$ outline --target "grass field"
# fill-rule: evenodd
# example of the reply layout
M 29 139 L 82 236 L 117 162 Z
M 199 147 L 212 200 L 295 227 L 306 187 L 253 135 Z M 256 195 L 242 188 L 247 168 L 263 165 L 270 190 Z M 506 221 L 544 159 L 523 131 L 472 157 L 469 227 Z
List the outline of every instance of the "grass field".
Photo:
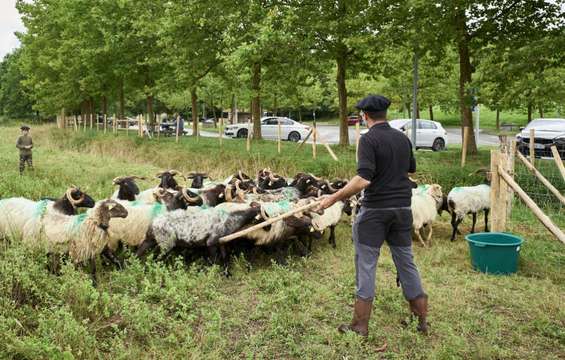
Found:
M 64 267 L 62 275 L 54 276 L 46 272 L 46 255 L 25 249 L 14 239 L 0 243 L 0 358 L 153 358 L 223 359 L 228 358 L 393 359 L 562 359 L 565 355 L 565 297 L 564 248 L 530 214 L 522 205 L 516 202 L 509 230 L 525 237 L 518 275 L 504 277 L 483 275 L 470 269 L 467 244 L 461 237 L 454 243 L 449 242 L 450 228 L 446 214 L 434 228 L 433 245 L 427 249 L 415 244 L 415 257 L 430 299 L 431 334 L 425 338 L 416 333 L 415 324 L 405 329 L 399 323 L 407 314 L 406 303 L 395 283 L 396 274 L 388 249 L 384 249 L 379 263 L 377 292 L 369 338 L 366 342 L 353 335 L 339 335 L 336 330 L 337 324 L 350 320 L 354 291 L 354 272 L 349 220 L 345 218 L 337 233 L 337 249 L 332 249 L 325 240 L 315 243 L 313 256 L 306 258 L 293 256 L 286 267 L 273 264 L 267 254 L 259 253 L 250 261 L 251 271 L 247 270 L 245 258 L 235 259 L 232 278 L 221 277 L 218 270 L 198 263 L 187 266 L 178 261 L 170 266 L 150 261 L 144 266 L 131 257 L 121 272 L 108 267 L 99 271 L 98 288 L 93 288 L 87 274 L 69 264 Z M 88 133 L 66 133 L 45 125 L 33 128 L 35 172 L 20 178 L 17 174 L 16 127 L 0 127 L 0 197 L 24 196 L 35 199 L 45 196 L 60 196 L 71 183 L 80 186 L 97 199 L 108 197 L 113 191 L 111 179 L 119 175 L 133 174 L 150 176 L 162 168 L 208 171 L 213 178 L 222 179 L 238 168 L 251 173 L 265 166 L 289 176 L 300 170 L 328 177 L 350 177 L 354 172 L 354 149 L 336 150 L 341 162 L 335 163 L 320 146 L 318 162 L 311 159 L 309 147 L 295 154 L 295 144 L 283 143 L 283 155 L 277 155 L 275 143 L 263 142 L 254 145 L 249 155 L 241 141 L 226 141 L 222 150 L 215 139 L 183 139 L 179 145 L 172 139 L 153 141 Z M 447 191 L 454 185 L 477 184 L 481 178 L 467 175 L 479 167 L 488 165 L 488 151 L 484 149 L 462 170 L 459 166 L 459 154 L 455 148 L 445 153 L 417 152 L 418 179 L 423 182 L 439 182 Z M 561 226 L 565 228 L 565 214 L 560 210 L 549 215 Z M 383 353 L 374 353 L 386 339 L 389 349 Z M 467 233 L 471 221 L 465 220 L 462 230 Z M 155 181 L 145 181 L 140 187 L 149 187 Z

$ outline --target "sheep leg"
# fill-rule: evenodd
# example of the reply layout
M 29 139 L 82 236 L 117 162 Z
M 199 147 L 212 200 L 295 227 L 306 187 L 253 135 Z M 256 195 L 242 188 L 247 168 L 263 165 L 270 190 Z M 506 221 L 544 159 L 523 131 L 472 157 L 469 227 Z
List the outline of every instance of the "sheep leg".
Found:
M 145 253 L 150 250 L 156 247 L 157 243 L 155 239 L 151 237 L 147 237 L 139 247 L 136 252 L 136 256 L 141 259 L 145 258 Z
M 107 245 L 103 250 L 101 254 L 101 255 L 112 263 L 116 268 L 121 270 L 123 268 L 123 264 L 122 263 L 117 257 L 112 250 L 111 251 Z
M 308 240 L 305 236 L 300 236 L 295 243 L 298 250 L 299 250 L 300 256 L 305 257 L 310 255 L 311 253 L 308 248 L 307 244 Z M 306 242 L 306 246 L 305 244 Z
M 89 260 L 90 268 L 90 274 L 93 286 L 94 287 L 96 288 L 97 286 L 96 266 L 96 258 L 92 258 Z
M 429 232 L 427 236 L 426 243 L 427 241 L 428 245 L 431 245 L 431 241 L 433 230 L 432 224 L 429 224 Z
M 287 264 L 286 258 L 285 255 L 285 248 L 284 244 L 281 244 L 276 246 L 276 262 L 280 265 L 286 266 Z
M 458 227 L 460 223 L 461 223 L 463 219 L 459 219 L 455 213 L 452 213 L 452 218 L 451 223 L 453 230 L 451 238 L 451 241 L 454 241 L 457 233 L 458 233 Z
M 333 226 L 330 226 L 330 231 L 329 242 L 335 250 L 336 246 L 335 235 L 335 225 L 331 225 Z
M 421 229 L 415 229 L 415 233 L 418 239 L 421 243 L 424 246 L 422 247 L 426 247 L 426 245 L 421 235 L 421 230 L 423 229 L 419 228 Z
M 225 245 L 220 245 L 219 247 L 220 251 L 223 268 L 223 275 L 226 277 L 230 277 L 231 275 L 229 267 L 230 267 L 230 257 L 226 249 Z
M 475 232 L 475 228 L 477 217 L 477 216 L 476 212 L 473 212 L 472 215 L 472 226 L 471 233 L 474 233 Z
M 488 218 L 490 210 L 491 209 L 486 209 L 484 210 L 485 220 L 485 232 L 489 232 L 490 231 L 488 225 Z

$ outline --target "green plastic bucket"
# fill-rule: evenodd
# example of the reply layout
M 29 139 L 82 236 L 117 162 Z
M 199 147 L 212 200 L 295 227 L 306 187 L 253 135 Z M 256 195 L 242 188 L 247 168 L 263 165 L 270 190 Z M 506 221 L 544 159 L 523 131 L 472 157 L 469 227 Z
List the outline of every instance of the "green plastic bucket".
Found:
M 519 253 L 524 239 L 508 233 L 499 233 L 493 232 L 491 233 L 480 233 L 470 234 L 465 237 L 469 244 L 472 265 L 474 269 L 478 270 L 484 273 L 497 274 L 511 274 L 517 272 Z

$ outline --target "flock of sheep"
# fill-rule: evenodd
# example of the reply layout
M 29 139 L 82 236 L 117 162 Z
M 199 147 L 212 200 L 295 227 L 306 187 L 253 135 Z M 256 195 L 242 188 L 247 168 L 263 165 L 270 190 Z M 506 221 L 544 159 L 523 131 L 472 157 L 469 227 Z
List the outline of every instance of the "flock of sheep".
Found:
M 43 248 L 50 255 L 67 254 L 76 263 L 89 263 L 95 281 L 95 258 L 100 255 L 117 266 L 121 266 L 121 260 L 115 253 L 121 245 L 136 251 L 137 256 L 143 259 L 150 250 L 159 259 L 165 259 L 176 253 L 189 254 L 198 249 L 206 249 L 208 260 L 215 263 L 221 262 L 226 276 L 229 268 L 229 251 L 252 247 L 266 247 L 275 248 L 279 261 L 284 261 L 283 255 L 291 244 L 305 256 L 311 252 L 313 239 L 320 239 L 325 231 L 330 230 L 329 241 L 335 249 L 335 228 L 345 213 L 354 217 L 360 203 L 358 196 L 338 203 L 322 211 L 313 207 L 251 232 L 236 241 L 220 241 L 223 237 L 303 206 L 345 187 L 347 180 L 328 181 L 305 173 L 299 173 L 289 180 L 267 169 L 260 170 L 254 179 L 240 171 L 219 183 L 208 181 L 206 174 L 192 173 L 186 176 L 175 170 L 162 171 L 155 176 L 161 181 L 156 187 L 140 191 L 135 181 L 144 177 L 128 176 L 115 178 L 113 182 L 118 188 L 109 199 L 96 202 L 77 187 L 70 187 L 61 198 L 34 201 L 23 198 L 9 198 L 0 200 L 0 238 L 19 239 L 28 246 Z M 434 184 L 414 187 L 412 203 L 414 232 L 425 247 L 421 232 L 428 227 L 427 243 L 431 241 L 433 221 L 444 209 L 452 214 L 453 241 L 458 231 L 457 227 L 467 213 L 472 213 L 474 232 L 477 212 L 485 210 L 485 232 L 490 204 L 489 185 L 453 188 L 446 197 L 442 192 L 441 186 Z M 192 180 L 190 186 L 183 187 L 177 183 L 177 176 Z M 77 208 L 91 208 L 85 213 L 77 214 Z

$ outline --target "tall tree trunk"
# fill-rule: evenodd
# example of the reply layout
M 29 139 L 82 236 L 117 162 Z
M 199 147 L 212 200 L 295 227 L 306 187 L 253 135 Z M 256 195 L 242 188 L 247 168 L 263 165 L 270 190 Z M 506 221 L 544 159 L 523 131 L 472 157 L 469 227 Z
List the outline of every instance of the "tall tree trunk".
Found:
M 347 120 L 347 92 L 345 78 L 346 80 L 347 54 L 347 50 L 343 43 L 336 57 L 337 67 L 337 74 L 336 79 L 339 102 L 340 133 L 339 140 L 339 144 L 342 146 L 349 146 L 349 136 Z
M 90 124 L 91 128 L 93 128 L 97 126 L 97 118 L 95 115 L 95 103 L 93 98 L 91 96 L 89 102 L 90 107 L 89 112 L 90 110 Z
M 196 87 L 191 88 L 191 95 L 192 115 L 192 119 L 193 125 L 192 123 L 193 132 L 193 136 L 197 136 L 198 132 L 198 117 L 197 100 L 197 96 Z
M 124 89 L 124 83 L 123 79 L 120 79 L 119 92 L 119 119 L 124 119 L 125 113 L 125 108 Z
M 469 37 L 466 26 L 466 16 L 463 8 L 462 7 L 457 15 L 457 25 L 458 37 L 457 41 L 459 58 L 460 71 L 459 84 L 459 90 L 460 114 L 462 121 L 462 127 L 469 127 L 469 134 L 467 152 L 471 154 L 477 154 L 477 146 L 474 134 L 471 107 L 471 99 L 467 88 L 470 84 L 472 79 L 472 66 L 470 60 Z
M 108 105 L 107 98 L 104 94 L 104 96 L 102 96 L 102 109 L 103 115 L 107 115 L 108 109 Z
M 528 111 L 528 120 L 527 120 L 529 124 L 531 122 L 532 118 L 533 107 L 531 103 L 528 103 L 527 109 Z
M 278 116 L 278 100 L 276 92 L 275 91 L 274 98 L 274 116 Z
M 299 122 L 302 122 L 302 113 L 301 109 L 299 109 L 298 114 L 299 118 Z
M 431 105 L 429 105 L 429 114 L 430 120 L 434 121 L 432 120 L 434 120 L 433 111 L 433 106 Z
M 420 110 L 419 103 L 417 103 L 416 110 L 416 118 L 419 119 L 420 119 Z
M 147 95 L 146 101 L 147 103 L 147 108 L 148 124 L 146 124 L 150 127 L 153 127 L 154 125 L 153 106 L 153 95 Z
M 406 103 L 405 106 L 407 110 L 408 116 L 407 114 L 407 118 L 412 118 L 412 112 L 411 105 L 410 103 Z
M 540 103 L 539 108 L 539 110 L 540 118 L 544 118 L 544 110 L 542 105 Z
M 496 129 L 499 130 L 500 130 L 500 108 L 497 107 L 496 112 Z
M 231 98 L 230 111 L 228 121 L 230 124 L 234 124 L 235 113 L 236 109 L 235 98 L 235 94 L 232 94 Z
M 261 124 L 260 120 L 261 116 L 260 92 L 261 88 L 261 64 L 256 62 L 252 66 L 252 82 L 251 87 L 253 95 L 252 96 L 252 108 L 253 134 L 253 138 L 258 140 L 262 138 L 261 131 Z

